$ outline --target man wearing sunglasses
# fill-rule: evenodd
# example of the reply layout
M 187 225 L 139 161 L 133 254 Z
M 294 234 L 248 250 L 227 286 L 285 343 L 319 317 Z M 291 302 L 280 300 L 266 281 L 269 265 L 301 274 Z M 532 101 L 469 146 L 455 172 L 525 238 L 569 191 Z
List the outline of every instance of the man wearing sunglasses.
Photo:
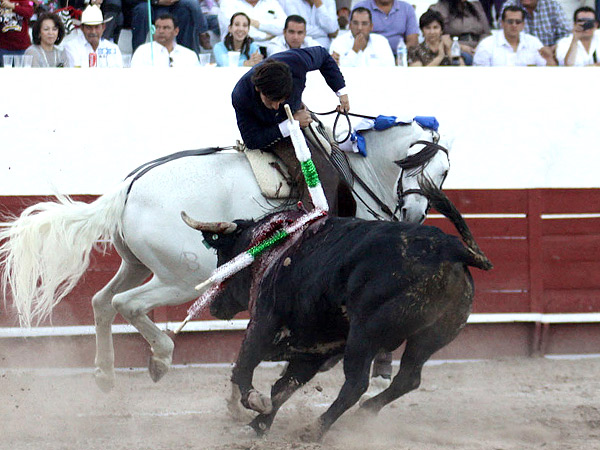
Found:
M 480 66 L 547 66 L 547 60 L 543 56 L 542 48 L 544 47 L 539 39 L 523 32 L 525 11 L 517 6 L 509 6 L 503 10 L 501 19 L 502 31 L 484 39 L 478 45 L 474 56 L 473 65 Z
M 600 31 L 598 31 L 598 21 L 596 18 L 596 12 L 593 8 L 584 6 L 577 9 L 574 14 L 574 21 L 573 34 L 565 38 L 561 39 L 557 45 L 556 53 L 559 65 L 570 66 L 581 66 L 600 65 Z

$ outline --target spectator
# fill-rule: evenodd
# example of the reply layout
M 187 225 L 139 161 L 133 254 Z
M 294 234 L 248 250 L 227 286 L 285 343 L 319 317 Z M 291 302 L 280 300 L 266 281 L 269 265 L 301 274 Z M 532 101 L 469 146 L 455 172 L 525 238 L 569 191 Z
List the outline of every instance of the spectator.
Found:
M 0 63 L 2 63 L 3 55 L 23 55 L 26 49 L 32 44 L 29 35 L 29 21 L 34 12 L 33 3 L 27 0 L 0 0 Z
M 33 23 L 32 30 L 33 44 L 25 51 L 25 55 L 32 55 L 32 67 L 69 67 L 68 57 L 65 50 L 58 47 L 65 35 L 65 29 L 61 19 L 55 13 L 41 13 L 38 17 L 37 21 Z
M 241 53 L 238 62 L 238 66 L 252 67 L 263 59 L 259 46 L 249 37 L 250 19 L 244 12 L 238 12 L 231 17 L 228 32 L 223 41 L 216 44 L 213 50 L 217 66 L 224 67 L 229 66 L 229 51 L 236 51 Z
M 172 14 L 176 19 L 179 27 L 178 42 L 184 46 L 195 51 L 197 53 L 201 52 L 200 37 L 206 33 L 208 29 L 206 18 L 202 11 L 202 8 L 198 0 L 150 0 L 152 17 L 154 18 L 166 13 Z M 149 32 L 148 7 L 147 0 L 126 0 L 129 4 L 131 11 L 132 41 L 132 47 L 134 52 L 141 45 L 146 42 L 147 36 Z
M 403 1 L 397 0 L 365 0 L 357 3 L 354 7 L 364 7 L 370 10 L 372 14 L 373 32 L 382 35 L 387 38 L 393 53 L 396 56 L 397 47 L 401 37 L 408 48 L 417 46 L 419 30 L 415 12 L 413 6 Z
M 394 57 L 388 42 L 383 36 L 372 32 L 373 26 L 371 12 L 368 8 L 358 7 L 352 11 L 350 18 L 350 29 L 351 33 L 347 33 L 334 39 L 331 45 L 330 51 L 333 58 L 341 67 L 363 67 L 368 66 L 372 67 L 395 66 Z
M 221 0 L 220 7 L 222 13 L 221 18 L 230 18 L 237 12 L 244 12 L 250 19 L 251 28 L 250 26 L 249 36 L 260 45 L 273 38 L 283 33 L 285 19 L 287 16 L 282 7 L 277 0 Z
M 343 31 L 349 31 L 348 27 L 349 27 L 350 8 L 343 6 L 337 10 L 337 19 L 340 32 L 339 31 L 338 35 Z
M 81 33 L 79 33 L 64 46 L 68 56 L 70 67 L 97 67 L 123 68 L 122 56 L 118 46 L 102 37 L 105 27 L 105 21 L 102 13 L 99 7 L 95 5 L 91 5 L 84 10 L 81 17 Z
M 139 46 L 133 55 L 131 61 L 131 68 L 142 67 L 173 67 L 177 68 L 188 67 L 195 67 L 199 66 L 198 56 L 195 52 L 182 45 L 177 44 L 176 40 L 179 30 L 176 17 L 170 14 L 166 13 L 160 15 L 154 22 L 155 27 L 154 42 L 147 43 Z
M 525 32 L 538 38 L 549 49 L 544 49 L 545 52 L 554 52 L 554 47 L 558 40 L 570 34 L 566 16 L 558 0 L 507 0 L 503 7 L 516 6 L 522 7 L 526 11 L 525 20 Z
M 495 15 L 496 20 L 501 17 L 501 13 L 505 0 L 480 0 L 483 9 L 485 14 L 488 21 L 488 25 L 492 28 L 495 26 L 494 19 L 492 15 L 492 8 L 493 8 Z
M 424 41 L 417 46 L 409 49 L 408 54 L 408 60 L 409 66 L 448 66 L 452 64 L 450 51 L 452 43 L 449 36 L 444 34 L 444 21 L 442 16 L 438 11 L 428 10 L 420 17 L 419 22 L 420 28 L 424 37 Z M 459 65 L 465 65 L 462 60 Z
M 267 45 L 267 52 L 269 56 L 283 51 L 295 48 L 304 48 L 308 47 L 319 46 L 320 43 L 306 35 L 307 31 L 306 22 L 304 18 L 298 15 L 289 15 L 286 20 L 283 35 L 273 38 Z
M 557 45 L 556 54 L 559 65 L 570 66 L 579 66 L 600 65 L 600 32 L 598 32 L 598 23 L 595 10 L 589 7 L 579 7 L 574 14 L 574 21 L 573 34 L 560 40 Z
M 336 37 L 339 30 L 337 19 L 335 0 L 285 0 L 282 4 L 287 15 L 297 15 L 306 19 L 306 35 L 315 40 L 324 48 L 329 49 L 332 39 Z
M 102 11 L 106 26 L 102 38 L 110 40 L 114 42 L 118 41 L 118 34 L 123 24 L 124 19 L 122 11 L 122 0 L 67 0 L 69 1 L 62 0 L 62 4 L 66 3 L 68 5 L 73 7 L 78 10 L 84 10 L 89 5 L 97 5 Z
M 429 8 L 440 13 L 444 21 L 443 25 L 444 33 L 452 37 L 458 37 L 459 42 L 463 56 L 467 65 L 471 65 L 473 56 L 477 45 L 481 39 L 490 35 L 490 29 L 488 21 L 482 6 L 480 2 L 476 0 L 440 0 Z
M 504 8 L 501 19 L 502 31 L 484 39 L 480 43 L 477 48 L 474 57 L 474 65 L 479 66 L 527 66 L 531 65 L 542 66 L 548 64 L 541 51 L 543 45 L 539 39 L 523 32 L 525 12 L 521 7 L 510 5 Z

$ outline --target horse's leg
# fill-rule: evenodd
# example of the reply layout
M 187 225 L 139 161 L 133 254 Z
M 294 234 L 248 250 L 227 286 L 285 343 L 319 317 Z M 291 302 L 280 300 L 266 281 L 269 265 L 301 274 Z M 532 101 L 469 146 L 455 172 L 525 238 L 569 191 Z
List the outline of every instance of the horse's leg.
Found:
M 181 289 L 176 285 L 169 285 L 160 281 L 156 276 L 147 283 L 134 289 L 115 295 L 112 301 L 113 307 L 131 324 L 139 331 L 151 347 L 153 353 L 149 362 L 149 370 L 152 380 L 157 382 L 166 374 L 172 361 L 172 356 L 175 343 L 148 318 L 147 313 L 157 307 L 168 305 L 177 305 L 193 299 L 193 295 Z
M 117 312 L 111 304 L 114 295 L 131 289 L 139 285 L 150 275 L 150 271 L 141 263 L 123 259 L 117 274 L 98 292 L 93 296 L 92 301 L 96 330 L 95 380 L 101 390 L 108 393 L 114 386 L 114 351 L 111 327 Z
M 363 393 L 367 390 L 369 383 L 369 375 L 371 363 L 378 350 L 377 348 L 371 348 L 369 341 L 363 332 L 351 328 L 346 345 L 344 356 L 344 367 L 345 381 L 336 399 L 324 414 L 321 415 L 316 424 L 308 428 L 303 438 L 306 440 L 320 440 L 338 418 L 358 401 Z
M 231 382 L 238 386 L 241 394 L 241 402 L 244 407 L 258 412 L 262 414 L 270 414 L 272 407 L 271 400 L 265 395 L 254 389 L 252 382 L 254 370 L 262 360 L 272 343 L 279 325 L 278 321 L 270 314 L 256 314 L 260 317 L 265 317 L 265 320 L 258 320 L 251 319 L 249 324 L 235 365 L 232 372 Z
M 272 387 L 271 393 L 272 411 L 268 414 L 261 414 L 255 417 L 253 421 L 249 424 L 256 432 L 260 436 L 267 432 L 270 428 L 277 412 L 282 405 L 292 396 L 294 392 L 313 378 L 320 369 L 326 358 L 298 358 L 290 361 L 283 375 Z

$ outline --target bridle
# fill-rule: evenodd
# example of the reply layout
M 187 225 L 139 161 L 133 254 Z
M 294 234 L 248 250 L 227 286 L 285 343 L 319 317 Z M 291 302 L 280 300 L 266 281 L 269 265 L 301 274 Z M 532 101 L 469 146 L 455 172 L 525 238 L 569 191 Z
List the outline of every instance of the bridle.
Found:
M 420 151 L 401 160 L 396 162 L 401 168 L 400 175 L 397 186 L 397 193 L 398 201 L 393 212 L 354 171 L 350 168 L 353 179 L 358 183 L 386 215 L 393 221 L 399 221 L 397 214 L 400 210 L 403 199 L 406 195 L 413 194 L 418 194 L 425 196 L 421 189 L 409 189 L 405 191 L 402 185 L 403 171 L 413 169 L 423 165 L 423 170 L 429 162 L 435 155 L 440 150 L 444 151 L 448 157 L 449 155 L 448 149 L 434 142 L 425 141 L 419 140 L 410 145 L 411 147 L 417 144 L 422 144 L 426 146 Z M 337 113 L 334 123 L 332 131 L 335 143 L 339 144 L 350 138 L 352 126 L 349 116 L 358 117 L 372 120 L 376 120 L 376 117 L 341 111 L 334 109 L 334 110 L 322 113 L 311 111 L 314 115 L 328 115 Z M 343 139 L 339 140 L 335 139 L 335 133 L 338 121 L 341 115 L 345 115 L 347 122 L 349 131 Z M 383 220 L 383 217 L 369 206 L 365 200 L 363 200 L 353 187 L 351 189 L 356 197 L 366 208 L 369 213 L 378 220 Z M 430 207 L 428 200 L 427 212 Z M 441 183 L 445 181 L 446 175 Z
M 439 151 L 443 151 L 449 159 L 449 154 L 448 149 L 436 143 L 427 141 L 420 140 L 413 143 L 410 147 L 419 144 L 421 144 L 425 146 L 418 152 L 403 159 L 395 162 L 401 169 L 396 190 L 399 201 L 394 212 L 395 215 L 400 208 L 405 196 L 412 194 L 418 194 L 427 197 L 421 188 L 404 189 L 402 181 L 404 170 L 410 170 L 420 167 L 422 172 L 433 158 Z M 441 189 L 448 173 L 446 172 L 439 187 Z M 429 200 L 428 201 L 427 212 L 430 209 Z

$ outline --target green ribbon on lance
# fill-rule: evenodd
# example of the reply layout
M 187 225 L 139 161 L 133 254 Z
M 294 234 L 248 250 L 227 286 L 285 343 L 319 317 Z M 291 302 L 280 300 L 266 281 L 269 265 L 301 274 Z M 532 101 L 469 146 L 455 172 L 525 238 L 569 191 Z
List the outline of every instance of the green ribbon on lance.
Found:
M 320 182 L 317 170 L 311 158 L 303 162 L 300 162 L 301 168 L 303 174 L 308 187 L 313 188 L 320 184 Z
M 287 238 L 289 234 L 285 229 L 279 230 L 267 239 L 247 250 L 247 254 L 248 252 L 254 259 L 270 247 L 279 244 L 279 242 Z

